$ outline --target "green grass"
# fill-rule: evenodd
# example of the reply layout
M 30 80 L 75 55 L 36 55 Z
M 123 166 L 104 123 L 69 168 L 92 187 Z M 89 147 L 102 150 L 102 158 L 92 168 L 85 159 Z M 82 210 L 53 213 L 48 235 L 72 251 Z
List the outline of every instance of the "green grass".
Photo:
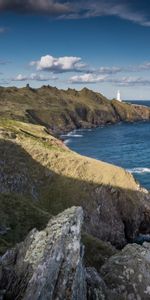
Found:
M 99 273 L 101 267 L 106 261 L 108 258 L 117 253 L 117 251 L 110 243 L 102 241 L 101 240 L 96 238 L 91 235 L 84 233 L 82 235 L 82 243 L 83 243 L 85 247 L 84 252 L 85 250 L 84 259 L 86 266 L 91 267 L 95 267 Z
M 139 115 L 132 105 L 130 105 L 116 101 L 110 101 L 100 93 L 96 93 L 85 88 L 80 91 L 76 91 L 71 89 L 66 90 L 61 90 L 48 86 L 44 86 L 38 89 L 22 88 L 18 89 L 13 87 L 0 89 L 0 102 L 1 108 L 0 117 L 3 117 L 31 123 L 39 124 L 47 126 L 53 132 L 60 132 L 73 129 L 73 128 L 81 126 L 90 126 L 93 124 L 97 125 L 103 123 L 111 122 L 113 123 L 117 121 L 119 116 L 125 120 L 133 120 L 140 116 Z
M 16 242 L 22 241 L 30 230 L 35 227 L 39 229 L 44 228 L 50 218 L 50 214 L 39 208 L 36 203 L 33 203 L 32 199 L 27 199 L 23 196 L 11 193 L 13 194 L 0 194 L 0 228 L 6 228 L 7 233 L 1 236 L 0 241 L 0 254 L 4 253 L 7 248 L 14 246 Z

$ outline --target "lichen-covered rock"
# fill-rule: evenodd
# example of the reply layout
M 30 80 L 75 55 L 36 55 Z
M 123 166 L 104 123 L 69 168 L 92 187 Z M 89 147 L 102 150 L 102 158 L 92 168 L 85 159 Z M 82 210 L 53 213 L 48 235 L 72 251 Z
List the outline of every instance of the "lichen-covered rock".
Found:
M 24 242 L 17 245 L 14 249 L 7 251 L 5 255 L 1 258 L 0 275 L 0 294 L 1 299 L 11 299 L 38 300 L 63 299 L 82 300 L 86 299 L 86 288 L 85 271 L 82 265 L 82 248 L 80 244 L 80 235 L 83 218 L 83 212 L 81 207 L 72 207 L 50 220 L 46 228 L 42 231 L 32 230 L 27 237 Z
M 149 300 L 150 298 L 150 244 L 145 242 L 142 246 L 135 244 L 128 244 L 122 251 L 115 255 L 110 258 L 106 264 L 102 267 L 101 271 L 101 275 L 107 287 L 107 290 L 112 293 L 110 300 Z

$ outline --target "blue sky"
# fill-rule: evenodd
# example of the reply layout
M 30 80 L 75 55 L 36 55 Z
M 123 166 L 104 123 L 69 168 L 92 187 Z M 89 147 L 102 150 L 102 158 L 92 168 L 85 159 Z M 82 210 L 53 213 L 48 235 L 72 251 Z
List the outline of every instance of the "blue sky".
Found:
M 109 98 L 115 97 L 119 88 L 123 99 L 150 99 L 150 5 L 148 1 L 128 0 L 121 1 L 117 0 L 69 1 L 35 0 L 0 0 L 0 85 L 8 86 L 13 85 L 20 87 L 24 86 L 28 83 L 34 87 L 38 87 L 44 84 L 48 84 L 62 88 L 73 88 L 80 89 L 85 86 L 96 91 L 101 92 Z

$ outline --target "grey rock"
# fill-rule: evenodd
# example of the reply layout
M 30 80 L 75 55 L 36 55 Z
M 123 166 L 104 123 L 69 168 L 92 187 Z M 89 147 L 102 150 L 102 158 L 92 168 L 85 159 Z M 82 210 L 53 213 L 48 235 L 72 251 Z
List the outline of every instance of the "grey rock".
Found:
M 128 244 L 122 251 L 118 251 L 109 258 L 100 269 L 99 274 L 94 267 L 85 268 L 83 262 L 84 248 L 81 244 L 81 228 L 83 221 L 83 210 L 79 207 L 73 207 L 66 210 L 57 216 L 52 218 L 45 229 L 41 231 L 34 229 L 30 232 L 24 242 L 16 245 L 16 247 L 6 252 L 0 259 L 0 300 L 10 299 L 11 300 L 105 300 L 150 300 L 150 243 L 144 243 L 143 246 L 135 244 Z
M 107 287 L 101 276 L 97 273 L 96 269 L 90 267 L 86 269 L 86 273 L 87 289 L 87 299 L 90 300 L 109 300 L 109 294 L 107 288 Z
M 106 285 L 109 292 L 112 292 L 111 300 L 149 300 L 150 298 L 150 244 L 145 242 L 142 246 L 135 244 L 129 244 L 121 251 L 117 254 L 113 256 L 105 263 L 101 269 L 101 275 Z
M 81 227 L 83 220 L 83 212 L 81 207 L 72 207 L 50 220 L 46 228 L 42 231 L 32 230 L 27 237 L 24 242 L 17 245 L 14 249 L 7 251 L 5 255 L 1 258 L 0 275 L 0 285 L 1 295 L 5 294 L 4 299 L 8 297 L 10 299 L 37 300 L 58 299 L 63 300 L 67 299 L 74 300 L 82 300 L 86 299 L 86 289 L 85 270 L 82 264 L 82 258 L 83 254 L 82 247 L 80 243 L 80 237 Z

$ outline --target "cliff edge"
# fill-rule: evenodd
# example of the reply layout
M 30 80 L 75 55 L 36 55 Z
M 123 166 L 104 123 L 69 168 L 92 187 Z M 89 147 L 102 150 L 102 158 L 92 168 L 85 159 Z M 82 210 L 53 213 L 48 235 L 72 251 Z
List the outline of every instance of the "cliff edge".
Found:
M 0 117 L 3 117 L 16 120 L 45 126 L 49 132 L 55 135 L 59 135 L 77 128 L 86 128 L 98 126 L 103 124 L 116 123 L 121 121 L 130 122 L 145 120 L 150 120 L 150 108 L 142 106 L 130 104 L 125 102 L 120 102 L 116 100 L 109 100 L 101 94 L 85 88 L 80 91 L 77 91 L 73 89 L 62 90 L 49 86 L 44 86 L 37 89 L 33 89 L 29 87 L 22 88 L 10 87 L 8 88 L 0 87 Z
M 59 140 L 48 134 L 42 126 L 33 125 L 5 119 L 1 119 L 0 122 L 0 164 L 1 166 L 0 179 L 0 244 L 1 254 L 6 249 L 23 239 L 28 232 L 35 226 L 40 229 L 44 226 L 51 215 L 56 215 L 65 209 L 74 205 L 83 207 L 85 216 L 83 228 L 85 232 L 99 239 L 110 242 L 118 248 L 123 247 L 127 242 L 132 241 L 137 237 L 139 233 L 145 234 L 150 233 L 150 196 L 148 191 L 141 188 L 132 175 L 123 169 L 106 163 L 82 156 L 72 151 L 68 148 Z

